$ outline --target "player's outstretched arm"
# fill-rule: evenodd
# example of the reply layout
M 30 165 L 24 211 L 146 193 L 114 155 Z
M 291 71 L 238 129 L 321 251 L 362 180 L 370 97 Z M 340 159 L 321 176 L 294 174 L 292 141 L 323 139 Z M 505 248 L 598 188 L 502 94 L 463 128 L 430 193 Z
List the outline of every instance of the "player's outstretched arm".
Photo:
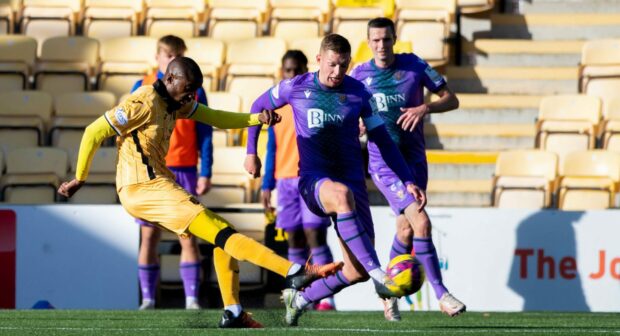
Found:
M 76 175 L 74 179 L 68 182 L 62 183 L 58 190 L 59 194 L 66 197 L 70 197 L 76 192 L 77 192 L 87 179 L 91 163 L 95 153 L 105 138 L 112 136 L 116 134 L 114 130 L 106 120 L 104 116 L 101 116 L 87 127 L 82 138 L 78 155 L 76 171 Z
M 280 116 L 272 110 L 264 110 L 259 113 L 240 113 L 224 111 L 212 109 L 202 104 L 198 104 L 196 111 L 190 116 L 190 118 L 200 122 L 214 126 L 221 129 L 229 129 L 242 128 L 264 124 L 269 125 L 274 125 L 280 121 Z
M 450 90 L 446 85 L 445 87 L 436 93 L 440 98 L 433 102 L 426 104 L 419 105 L 421 106 L 401 108 L 402 115 L 397 120 L 397 124 L 401 125 L 402 130 L 413 131 L 426 114 L 431 113 L 439 113 L 457 109 L 459 105 L 459 101 L 455 93 Z

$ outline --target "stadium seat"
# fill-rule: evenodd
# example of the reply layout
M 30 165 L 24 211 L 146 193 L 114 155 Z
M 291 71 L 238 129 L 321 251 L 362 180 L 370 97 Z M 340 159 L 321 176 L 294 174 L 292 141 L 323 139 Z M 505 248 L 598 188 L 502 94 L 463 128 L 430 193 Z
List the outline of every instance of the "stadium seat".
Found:
M 66 36 L 75 34 L 77 18 L 81 10 L 81 0 L 58 0 L 54 1 L 38 0 L 23 0 L 23 8 L 20 15 L 20 20 L 21 32 L 25 35 L 33 37 L 37 40 L 40 52 L 43 41 L 49 38 L 57 36 Z
M 330 0 L 311 1 L 299 0 L 271 0 L 270 31 L 270 35 L 276 37 L 281 38 L 290 43 L 299 39 L 318 37 L 323 35 L 323 28 L 327 23 L 330 11 Z
M 361 7 L 353 1 L 332 0 L 335 6 L 332 17 L 332 32 L 339 34 L 347 38 L 351 45 L 353 55 L 362 43 L 365 43 L 367 36 L 367 24 L 370 19 L 386 16 L 390 17 L 392 15 L 387 13 L 388 9 L 381 7 Z M 393 0 L 391 3 L 392 7 L 391 11 L 393 11 Z M 376 2 L 378 6 L 381 2 Z
M 362 43 L 353 57 L 352 63 L 354 64 L 361 63 L 365 62 L 373 58 L 372 50 L 370 48 L 367 43 Z M 412 46 L 411 42 L 398 40 L 394 45 L 394 53 L 412 53 Z
M 43 144 L 46 125 L 50 120 L 52 113 L 52 97 L 47 93 L 39 91 L 12 91 L 0 93 L 0 147 L 6 153 L 11 150 L 17 148 L 38 146 Z
M 35 63 L 37 52 L 37 43 L 35 39 L 30 37 L 19 35 L 0 35 L 0 92 L 19 90 L 26 90 L 29 86 L 29 76 L 32 72 Z
M 185 55 L 195 60 L 200 67 L 203 74 L 203 86 L 206 91 L 217 91 L 220 78 L 219 76 L 219 72 L 224 63 L 225 51 L 225 44 L 221 41 L 209 38 L 199 37 L 201 38 L 189 38 L 184 40 L 188 49 Z
M 437 0 L 433 1 L 413 0 L 397 0 L 397 16 L 396 23 L 397 35 L 400 40 L 411 42 L 415 53 L 424 59 L 433 66 L 439 66 L 447 64 L 449 60 L 449 47 L 448 40 L 450 36 L 450 28 L 454 18 L 456 6 L 455 0 Z
M 493 180 L 492 205 L 499 208 L 528 208 L 533 209 L 548 208 L 553 205 L 553 196 L 558 170 L 558 157 L 555 153 L 536 150 L 518 150 L 514 151 L 501 152 L 496 163 L 495 174 Z
M 129 37 L 137 34 L 138 30 L 139 18 L 143 10 L 141 0 L 85 0 L 84 4 L 83 25 L 83 32 L 85 36 L 98 39 L 100 42 L 112 38 Z
M 104 113 L 114 107 L 116 100 L 115 96 L 109 92 L 100 91 L 96 92 L 69 93 L 61 95 L 56 98 L 54 102 L 54 107 L 55 115 L 52 120 L 49 132 L 49 142 L 52 146 L 63 149 L 71 156 L 78 151 L 84 128 Z
M 254 191 L 258 189 L 259 179 L 252 178 L 244 169 L 243 164 L 246 155 L 246 151 L 245 147 L 222 147 L 214 149 L 213 154 L 212 179 L 213 187 L 227 186 L 230 187 L 239 187 L 244 189 L 246 197 L 245 202 L 250 202 Z
M 598 125 L 601 119 L 601 101 L 596 97 L 581 95 L 558 95 L 545 97 L 541 101 L 537 126 L 537 147 L 545 150 L 554 152 L 559 155 L 560 162 L 562 162 L 565 155 L 571 151 L 593 149 L 595 146 L 595 142 L 598 130 Z
M 319 53 L 322 39 L 321 37 L 317 37 L 319 38 L 302 39 L 291 41 L 288 45 L 289 49 L 293 49 L 300 50 L 304 53 L 308 60 L 308 67 L 309 71 L 314 71 L 318 70 L 318 64 L 315 56 Z
M 457 0 L 457 5 L 462 14 L 472 14 L 485 12 L 490 10 L 494 8 L 496 0 Z
M 246 195 L 246 189 L 242 187 L 228 186 L 213 186 L 206 195 L 199 196 L 201 203 L 208 207 L 220 207 L 232 204 L 244 203 L 248 198 Z
M 114 147 L 100 147 L 93 157 L 87 181 L 75 195 L 67 200 L 68 203 L 79 204 L 113 204 L 118 203 L 118 199 L 115 182 L 117 149 Z M 77 160 L 77 152 L 73 152 L 71 156 L 71 172 L 74 174 L 76 170 Z
M 0 35 L 12 34 L 14 29 L 15 14 L 11 4 L 4 3 L 0 3 Z
M 268 0 L 213 0 L 209 1 L 210 9 L 207 32 L 209 37 L 221 40 L 227 42 L 246 39 L 260 36 L 263 24 L 266 20 L 268 5 Z
M 618 184 L 620 181 L 620 156 L 616 153 L 603 150 L 591 150 L 589 151 L 580 151 L 567 154 L 564 162 L 561 166 L 559 185 L 559 209 L 575 211 L 586 210 L 607 209 L 615 206 L 614 199 Z
M 68 167 L 68 156 L 63 150 L 46 147 L 30 147 L 11 151 L 6 155 L 6 173 L 2 178 L 0 183 L 1 187 L 1 192 L 4 202 L 11 203 L 29 204 L 52 203 L 56 200 L 56 191 L 62 179 L 66 178 Z
M 580 91 L 590 93 L 591 89 L 590 86 L 597 82 L 599 86 L 606 84 L 604 83 L 608 81 L 615 82 L 620 82 L 620 39 L 606 39 L 602 40 L 597 40 L 587 41 L 583 46 L 581 56 L 581 62 L 579 68 Z M 616 83 L 616 88 L 619 86 Z
M 615 152 L 620 153 L 620 97 L 615 97 L 607 101 L 608 102 L 606 110 L 604 114 L 604 122 L 601 131 L 602 148 Z
M 98 77 L 98 90 L 109 91 L 119 98 L 130 91 L 136 81 L 141 79 L 148 73 L 154 69 L 155 65 L 154 55 L 156 54 L 157 39 L 150 37 L 131 37 L 127 38 L 122 38 L 110 39 L 103 42 L 101 46 L 101 60 L 100 71 Z
M 225 86 L 226 91 L 238 94 L 242 99 L 242 111 L 249 111 L 252 103 L 259 95 L 274 85 L 276 79 L 279 74 L 280 62 L 282 57 L 286 50 L 286 45 L 284 41 L 280 39 L 269 37 L 264 37 L 230 43 L 227 48 L 226 65 L 224 69 Z
M 205 11 L 205 0 L 146 0 L 145 27 L 145 35 L 157 38 L 171 34 L 184 38 L 198 36 L 200 23 Z
M 90 88 L 90 79 L 96 68 L 99 56 L 99 43 L 96 39 L 78 36 L 65 37 L 64 36 L 50 38 L 44 41 L 41 51 L 41 55 L 36 65 L 36 69 L 34 74 L 35 86 L 36 89 L 48 92 L 54 96 L 65 93 L 88 91 Z

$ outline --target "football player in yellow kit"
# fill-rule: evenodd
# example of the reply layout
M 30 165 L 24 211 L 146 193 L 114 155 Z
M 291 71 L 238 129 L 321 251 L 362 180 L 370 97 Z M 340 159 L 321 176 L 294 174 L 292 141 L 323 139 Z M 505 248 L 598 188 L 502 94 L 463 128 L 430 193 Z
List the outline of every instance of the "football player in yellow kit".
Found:
M 188 118 L 220 128 L 240 128 L 262 124 L 274 125 L 281 118 L 272 111 L 264 111 L 259 114 L 236 113 L 214 110 L 195 101 L 193 96 L 198 88 L 202 86 L 202 74 L 198 65 L 188 57 L 177 57 L 169 65 L 163 80 L 158 80 L 151 86 L 141 87 L 118 106 L 104 114 L 86 128 L 80 146 L 75 179 L 61 185 L 58 192 L 65 197 L 71 197 L 85 183 L 94 153 L 105 138 L 116 135 L 118 152 L 116 187 L 122 205 L 130 215 L 154 223 L 179 235 L 190 233 L 212 244 L 229 256 L 231 269 L 238 270 L 237 260 L 248 261 L 272 271 L 286 278 L 286 285 L 291 288 L 301 288 L 318 278 L 333 274 L 343 267 L 341 262 L 321 266 L 313 265 L 304 266 L 288 261 L 254 240 L 239 233 L 225 220 L 207 209 L 192 195 L 175 183 L 174 176 L 166 167 L 165 158 L 172 132 L 177 118 Z M 239 281 L 234 271 L 230 277 L 217 276 L 221 288 L 232 287 L 231 294 L 238 293 Z M 244 312 L 235 319 L 240 327 L 263 327 L 257 322 L 252 320 L 249 314 Z M 220 326 L 227 327 L 226 322 L 224 316 Z

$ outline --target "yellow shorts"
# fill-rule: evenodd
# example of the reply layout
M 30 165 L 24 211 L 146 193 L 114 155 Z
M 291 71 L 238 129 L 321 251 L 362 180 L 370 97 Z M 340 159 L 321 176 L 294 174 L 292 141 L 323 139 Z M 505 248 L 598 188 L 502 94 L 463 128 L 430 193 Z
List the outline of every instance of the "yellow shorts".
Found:
M 120 201 L 125 210 L 132 216 L 158 225 L 179 235 L 184 235 L 188 227 L 198 214 L 206 209 L 196 198 L 181 187 L 172 179 L 165 177 L 158 177 L 154 179 L 146 182 L 130 185 L 123 186 L 118 192 Z

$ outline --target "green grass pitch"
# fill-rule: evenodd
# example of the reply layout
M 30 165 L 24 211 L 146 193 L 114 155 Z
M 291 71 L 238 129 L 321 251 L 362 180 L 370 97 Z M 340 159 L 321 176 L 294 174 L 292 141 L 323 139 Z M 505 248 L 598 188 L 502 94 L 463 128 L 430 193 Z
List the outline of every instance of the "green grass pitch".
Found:
M 251 334 L 272 336 L 279 335 L 404 335 L 408 334 L 421 335 L 597 335 L 620 334 L 620 314 L 604 313 L 468 313 L 453 319 L 435 312 L 403 312 L 403 319 L 400 323 L 388 322 L 383 319 L 382 312 L 308 312 L 301 318 L 299 327 L 293 328 L 286 327 L 283 320 L 283 310 L 274 310 L 255 309 L 253 313 L 255 318 L 265 324 L 266 329 L 258 330 L 222 330 L 215 328 L 222 311 L 216 310 L 188 311 L 178 310 L 136 311 L 36 310 L 0 310 L 0 335 L 41 335 L 45 336 L 64 335 L 208 335 Z

